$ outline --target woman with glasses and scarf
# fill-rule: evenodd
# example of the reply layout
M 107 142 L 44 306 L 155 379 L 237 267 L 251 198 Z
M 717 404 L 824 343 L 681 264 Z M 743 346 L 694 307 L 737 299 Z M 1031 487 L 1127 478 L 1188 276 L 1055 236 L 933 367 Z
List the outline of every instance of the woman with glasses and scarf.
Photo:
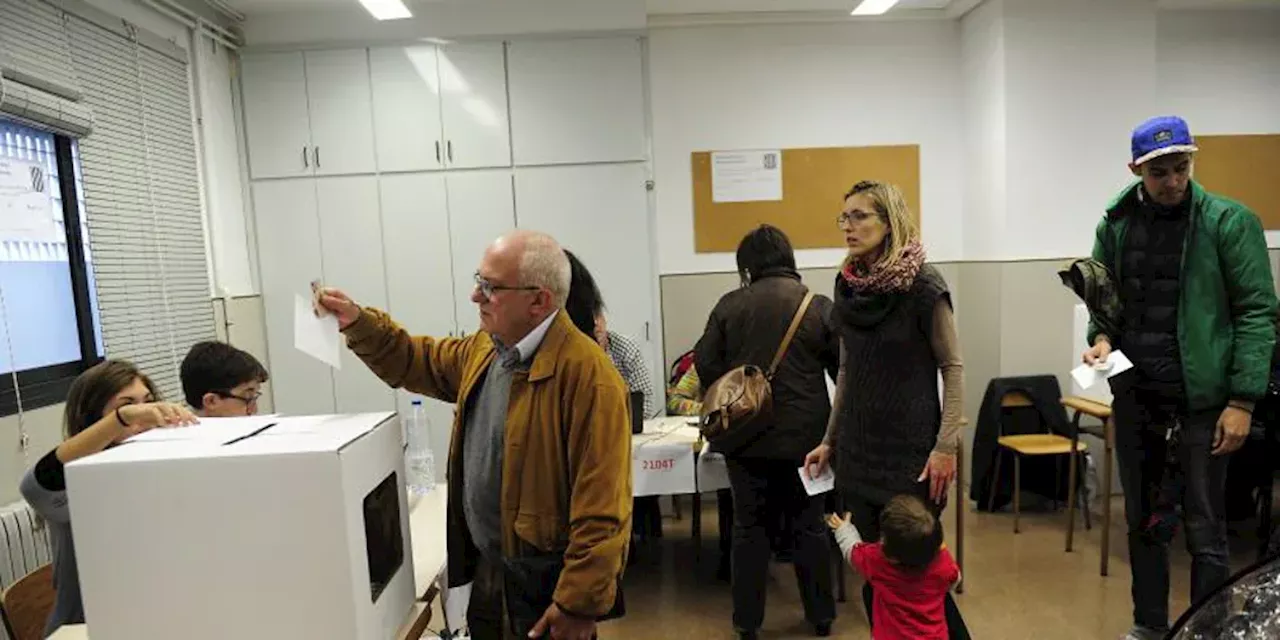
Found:
M 836 281 L 833 320 L 839 334 L 840 362 L 834 404 L 825 438 L 805 459 L 806 472 L 816 475 L 824 471 L 834 456 L 837 488 L 857 528 L 869 542 L 879 539 L 879 514 L 893 497 L 904 494 L 917 495 L 940 514 L 956 472 L 956 459 L 963 423 L 963 374 L 952 303 L 947 284 L 937 269 L 927 263 L 918 228 L 899 188 L 890 184 L 863 180 L 846 193 L 843 210 L 837 220 L 849 251 Z M 942 379 L 943 400 L 939 401 L 939 371 Z M 948 610 L 955 606 L 948 596 Z

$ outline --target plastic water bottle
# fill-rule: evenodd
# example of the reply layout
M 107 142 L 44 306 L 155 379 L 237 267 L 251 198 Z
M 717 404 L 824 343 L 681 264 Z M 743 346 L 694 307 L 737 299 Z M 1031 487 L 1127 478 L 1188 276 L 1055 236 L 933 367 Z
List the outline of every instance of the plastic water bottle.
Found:
M 435 488 L 435 480 L 434 459 L 430 444 L 430 427 L 422 400 L 417 398 L 411 402 L 411 413 L 407 433 L 406 464 L 406 480 L 410 494 L 418 496 L 425 496 Z

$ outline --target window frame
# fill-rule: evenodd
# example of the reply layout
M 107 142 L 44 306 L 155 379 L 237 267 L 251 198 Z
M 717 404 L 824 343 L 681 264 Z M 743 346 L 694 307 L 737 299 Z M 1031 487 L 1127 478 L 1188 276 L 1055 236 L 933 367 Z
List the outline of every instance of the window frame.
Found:
M 74 141 L 69 137 L 20 119 L 5 117 L 9 122 L 41 130 L 54 136 L 55 161 L 57 165 L 67 251 L 80 352 L 80 359 L 24 370 L 0 374 L 0 418 L 55 405 L 64 402 L 72 382 L 84 371 L 103 360 L 97 352 L 95 321 L 90 293 L 88 268 L 85 249 L 87 241 L 83 234 L 82 215 L 76 182 L 78 173 L 73 152 Z

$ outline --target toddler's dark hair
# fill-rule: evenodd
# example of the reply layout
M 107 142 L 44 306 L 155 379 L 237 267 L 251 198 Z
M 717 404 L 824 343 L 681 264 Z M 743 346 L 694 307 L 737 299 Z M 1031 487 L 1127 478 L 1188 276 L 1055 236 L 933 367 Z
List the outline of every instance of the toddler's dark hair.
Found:
M 911 571 L 921 571 L 927 568 L 938 555 L 943 539 L 941 523 L 935 515 L 920 498 L 910 495 L 899 495 L 890 500 L 880 515 L 881 538 L 885 555 L 904 569 Z

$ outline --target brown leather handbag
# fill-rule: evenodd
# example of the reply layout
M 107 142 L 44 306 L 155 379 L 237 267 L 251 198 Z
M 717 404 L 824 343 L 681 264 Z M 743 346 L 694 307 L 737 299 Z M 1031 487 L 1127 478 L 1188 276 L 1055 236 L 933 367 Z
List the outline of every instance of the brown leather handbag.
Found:
M 749 443 L 756 435 L 752 426 L 767 423 L 760 417 L 769 415 L 772 408 L 772 396 L 771 381 L 806 313 L 814 294 L 808 291 L 800 304 L 767 372 L 754 365 L 748 364 L 740 366 L 724 374 L 705 390 L 699 429 L 703 437 L 723 452 L 729 441 L 742 445 Z M 729 446 L 730 451 L 737 446 Z

